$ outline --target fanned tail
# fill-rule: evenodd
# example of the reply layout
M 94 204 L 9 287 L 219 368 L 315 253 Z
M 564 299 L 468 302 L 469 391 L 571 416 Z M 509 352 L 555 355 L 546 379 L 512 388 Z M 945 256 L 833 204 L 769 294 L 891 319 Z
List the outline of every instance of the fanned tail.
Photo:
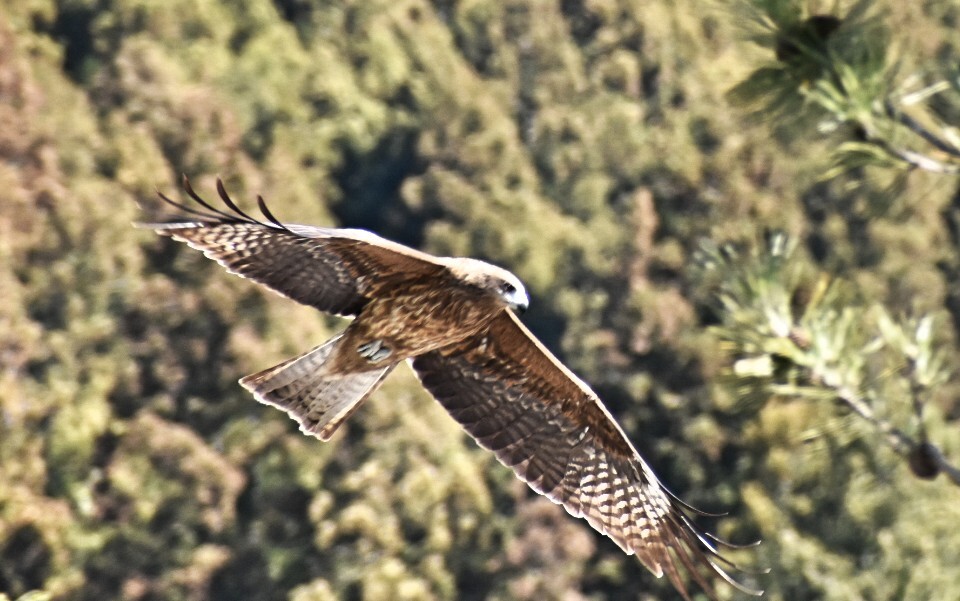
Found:
M 338 336 L 298 357 L 292 358 L 266 370 L 242 378 L 239 383 L 252 392 L 258 401 L 281 409 L 300 424 L 301 431 L 327 441 L 339 427 L 382 382 L 397 364 L 395 363 L 373 371 L 343 374 L 329 374 L 325 367 L 342 336 Z

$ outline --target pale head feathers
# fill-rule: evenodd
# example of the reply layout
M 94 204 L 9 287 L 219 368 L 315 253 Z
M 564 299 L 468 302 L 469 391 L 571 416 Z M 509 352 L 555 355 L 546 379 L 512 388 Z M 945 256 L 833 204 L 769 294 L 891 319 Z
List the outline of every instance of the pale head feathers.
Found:
M 525 311 L 529 304 L 529 297 L 521 281 L 512 273 L 504 269 L 477 259 L 459 258 L 445 258 L 441 261 L 459 280 L 495 294 L 507 306 L 516 311 L 521 312 Z

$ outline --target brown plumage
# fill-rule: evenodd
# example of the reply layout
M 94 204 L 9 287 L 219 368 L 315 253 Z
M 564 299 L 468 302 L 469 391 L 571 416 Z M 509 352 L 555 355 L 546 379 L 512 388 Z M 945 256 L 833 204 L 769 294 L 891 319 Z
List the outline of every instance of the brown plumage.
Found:
M 513 311 L 526 309 L 528 299 L 520 280 L 505 270 L 475 259 L 434 257 L 364 231 L 281 224 L 257 197 L 263 220 L 252 218 L 233 203 L 218 180 L 218 191 L 225 210 L 204 202 L 184 180 L 185 192 L 203 208 L 190 207 L 160 196 L 186 214 L 174 222 L 145 224 L 161 234 L 186 242 L 229 270 L 321 311 L 355 318 L 341 334 L 302 355 L 239 381 L 261 401 L 286 411 L 305 432 L 327 440 L 402 360 L 409 360 L 424 386 L 473 437 L 533 488 L 615 541 L 627 554 L 634 554 L 658 577 L 665 573 L 685 599 L 689 599 L 681 567 L 715 600 L 712 573 L 746 593 L 761 594 L 739 585 L 724 570 L 733 565 L 719 554 L 718 546 L 732 546 L 700 530 L 688 516 L 697 512 L 666 490 L 593 391 L 555 358 L 521 323 Z

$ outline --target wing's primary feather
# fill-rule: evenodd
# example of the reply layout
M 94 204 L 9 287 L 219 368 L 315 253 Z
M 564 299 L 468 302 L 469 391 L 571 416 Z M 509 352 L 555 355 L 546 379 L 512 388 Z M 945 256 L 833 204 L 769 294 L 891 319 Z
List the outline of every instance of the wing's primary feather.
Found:
M 219 179 L 216 188 L 225 209 L 218 208 L 201 198 L 184 178 L 184 188 L 188 196 L 202 208 L 185 205 L 160 194 L 160 198 L 183 214 L 168 222 L 140 224 L 159 233 L 185 242 L 234 273 L 253 280 L 287 297 L 325 312 L 354 317 L 385 286 L 403 279 L 435 274 L 443 270 L 433 257 L 362 230 L 329 228 L 280 223 L 258 197 L 258 204 L 265 220 L 261 221 L 242 211 L 230 198 Z
M 700 530 L 684 513 L 689 508 L 665 489 L 595 394 L 543 347 L 509 310 L 494 319 L 490 329 L 460 344 L 417 357 L 412 364 L 425 387 L 475 439 L 539 493 L 564 506 L 571 515 L 585 518 L 592 527 L 613 539 L 627 554 L 635 554 L 656 576 L 666 575 L 685 598 L 689 599 L 680 570 L 681 565 L 713 599 L 715 592 L 701 570 L 709 570 L 747 593 L 760 594 L 738 585 L 722 567 L 736 567 L 720 555 L 714 542 L 725 544 Z

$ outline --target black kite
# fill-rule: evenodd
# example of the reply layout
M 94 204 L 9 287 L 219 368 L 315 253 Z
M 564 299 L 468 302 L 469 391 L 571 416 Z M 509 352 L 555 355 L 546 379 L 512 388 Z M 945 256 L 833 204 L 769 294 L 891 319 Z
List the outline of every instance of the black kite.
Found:
M 689 599 L 679 565 L 714 599 L 713 583 L 700 570 L 705 568 L 747 593 L 760 594 L 740 586 L 724 570 L 734 565 L 720 555 L 717 546 L 732 546 L 702 531 L 687 515 L 698 512 L 667 491 L 592 390 L 555 358 L 518 319 L 514 311 L 525 309 L 529 299 L 520 280 L 507 271 L 476 259 L 435 257 L 389 241 L 362 230 L 328 228 L 280 223 L 257 197 L 264 220 L 251 217 L 233 203 L 218 180 L 218 191 L 226 209 L 219 209 L 202 200 L 184 180 L 186 192 L 202 209 L 163 199 L 185 213 L 178 221 L 145 225 L 161 234 L 185 242 L 233 272 L 320 311 L 355 318 L 341 334 L 304 354 L 239 380 L 258 400 L 286 411 L 305 432 L 326 441 L 401 361 L 409 360 L 424 386 L 483 448 L 489 449 L 531 487 L 610 538 L 659 577 L 665 573 L 685 599 Z

